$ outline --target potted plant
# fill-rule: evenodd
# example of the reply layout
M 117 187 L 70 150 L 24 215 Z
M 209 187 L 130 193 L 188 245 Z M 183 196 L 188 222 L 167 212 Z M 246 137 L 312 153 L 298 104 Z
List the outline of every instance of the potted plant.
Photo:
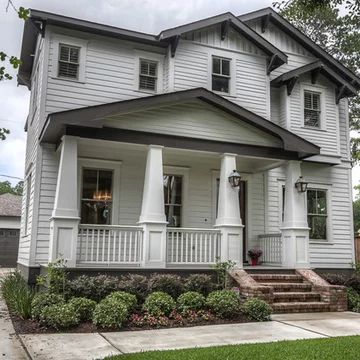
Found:
M 251 261 L 251 265 L 254 266 L 258 265 L 258 261 L 262 254 L 263 253 L 262 250 L 258 249 L 250 249 L 248 252 L 248 256 L 250 257 Z

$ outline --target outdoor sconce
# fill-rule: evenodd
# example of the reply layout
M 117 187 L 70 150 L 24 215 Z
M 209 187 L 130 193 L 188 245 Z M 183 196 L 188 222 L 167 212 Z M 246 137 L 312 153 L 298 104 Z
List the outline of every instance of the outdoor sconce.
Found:
M 305 193 L 307 190 L 308 183 L 305 181 L 304 181 L 302 176 L 301 175 L 297 181 L 296 180 L 295 186 L 298 191 L 298 192 Z
M 234 188 L 239 187 L 240 185 L 241 177 L 239 173 L 235 170 L 233 170 L 233 171 L 228 178 L 230 185 Z

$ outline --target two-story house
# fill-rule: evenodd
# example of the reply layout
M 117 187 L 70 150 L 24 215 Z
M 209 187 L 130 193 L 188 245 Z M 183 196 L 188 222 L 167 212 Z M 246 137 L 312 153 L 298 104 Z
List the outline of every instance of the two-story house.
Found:
M 348 97 L 354 96 L 360 88 L 360 79 L 271 9 L 267 8 L 237 17 L 227 13 L 162 31 L 157 36 L 34 10 L 25 23 L 18 82 L 31 90 L 30 110 L 26 124 L 27 138 L 25 182 L 18 267 L 30 278 L 50 262 L 62 256 L 66 258 L 70 269 L 205 269 L 214 264 L 217 258 L 235 261 L 239 269 L 248 262 L 247 251 L 252 248 L 262 249 L 262 264 L 290 269 L 349 268 L 354 260 L 351 169 L 349 144 Z

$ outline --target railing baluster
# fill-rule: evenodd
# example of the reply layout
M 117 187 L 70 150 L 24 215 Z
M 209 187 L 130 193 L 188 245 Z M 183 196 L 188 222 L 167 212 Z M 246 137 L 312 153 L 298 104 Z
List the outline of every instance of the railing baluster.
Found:
M 128 262 L 131 262 L 132 248 L 132 236 L 133 234 L 134 233 L 130 232 L 129 243 L 129 251 Z

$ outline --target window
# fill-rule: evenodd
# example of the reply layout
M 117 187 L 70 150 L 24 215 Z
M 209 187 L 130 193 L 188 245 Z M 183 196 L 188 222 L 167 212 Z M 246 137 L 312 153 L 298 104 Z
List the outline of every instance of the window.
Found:
M 145 90 L 156 91 L 157 83 L 157 62 L 143 59 L 140 59 L 139 64 L 139 89 L 141 90 Z
M 212 60 L 212 90 L 222 92 L 229 93 L 230 91 L 230 60 L 228 59 L 217 57 L 213 57 Z
M 81 223 L 86 224 L 99 224 L 108 225 L 111 223 L 112 203 L 112 193 L 113 171 L 109 170 L 83 169 L 82 186 L 81 211 Z
M 307 206 L 308 220 L 308 224 L 310 228 L 310 233 L 309 235 L 310 239 L 319 240 L 327 240 L 327 216 L 328 218 L 327 209 L 327 194 L 326 190 L 312 189 L 307 191 Z
M 182 176 L 172 175 L 164 175 L 163 180 L 164 178 L 164 195 L 165 209 L 166 219 L 168 222 L 168 226 L 173 227 L 181 227 L 182 203 L 182 194 L 183 180 Z
M 28 234 L 29 230 L 29 214 L 30 202 L 31 188 L 32 178 L 32 174 L 30 173 L 27 178 L 26 183 L 26 194 L 25 213 L 25 220 L 24 229 L 25 235 Z
M 79 70 L 80 48 L 78 47 L 67 45 L 59 44 L 59 54 L 58 73 L 58 77 L 62 77 L 74 79 L 78 79 L 79 75 Z
M 308 91 L 304 91 L 304 125 L 310 127 L 314 127 L 319 128 L 320 126 L 321 107 L 320 100 L 320 93 Z

